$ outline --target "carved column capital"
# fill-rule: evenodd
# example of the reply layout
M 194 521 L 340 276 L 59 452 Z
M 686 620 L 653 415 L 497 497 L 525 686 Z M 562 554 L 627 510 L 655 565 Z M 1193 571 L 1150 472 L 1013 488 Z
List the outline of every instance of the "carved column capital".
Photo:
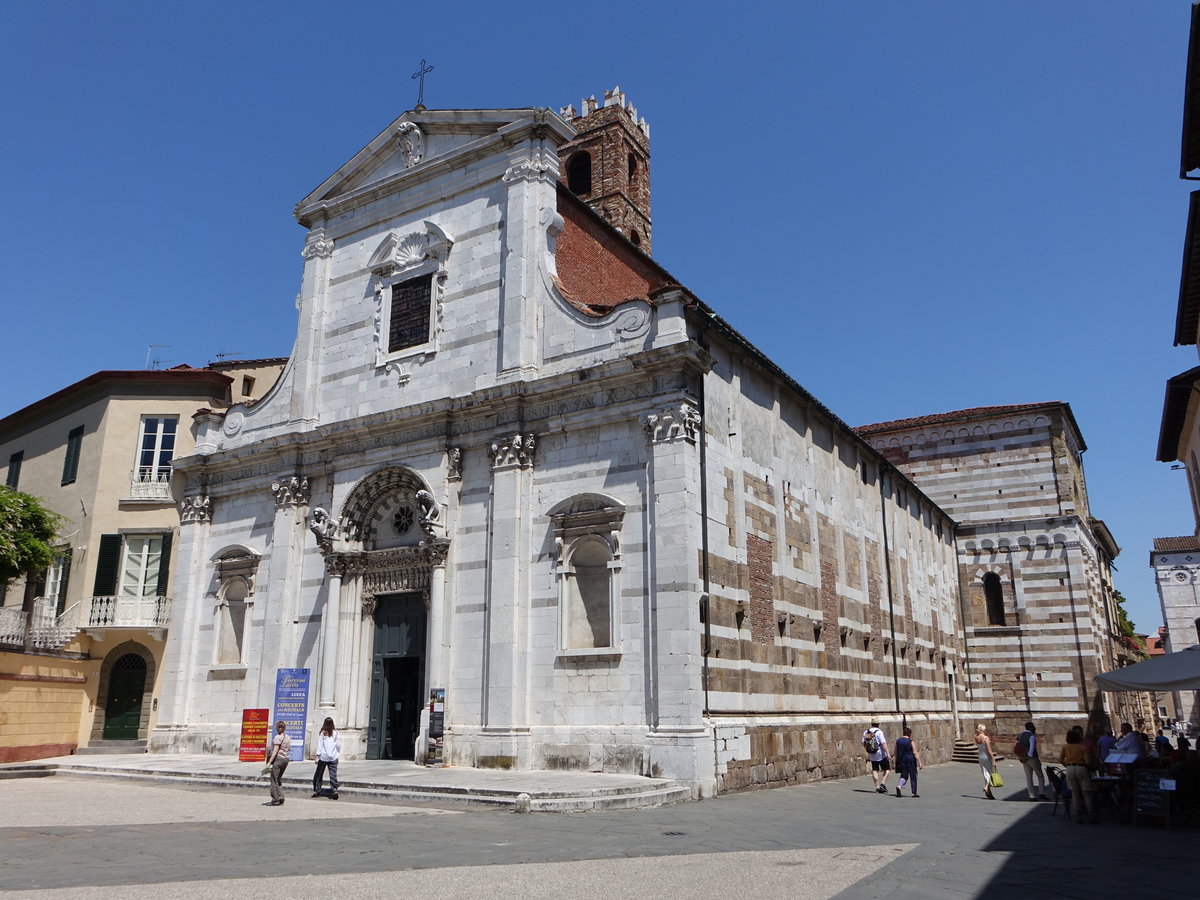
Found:
M 299 475 L 284 476 L 273 481 L 271 485 L 271 490 L 275 498 L 277 508 L 292 508 L 302 505 L 308 505 L 310 498 L 310 486 L 307 477 Z
M 180 501 L 179 506 L 180 521 L 184 524 L 196 522 L 211 522 L 212 501 L 210 496 L 204 493 L 185 497 Z
M 536 439 L 534 433 L 526 433 L 498 438 L 492 443 L 489 449 L 489 455 L 493 462 L 493 469 L 516 467 L 527 468 L 533 465 L 536 446 Z
M 302 256 L 305 260 L 316 258 L 326 258 L 331 257 L 334 249 L 334 241 L 330 238 L 326 237 L 323 231 L 318 229 L 310 232 L 307 238 L 305 246 L 302 252 Z
M 347 562 L 343 555 L 339 553 L 329 553 L 324 556 L 325 567 L 328 575 L 339 577 L 344 577 L 347 571 Z
M 446 565 L 450 541 L 444 539 L 429 542 L 422 545 L 426 553 L 429 564 L 433 567 L 441 567 Z
M 647 435 L 648 441 L 653 444 L 682 440 L 695 444 L 698 439 L 702 423 L 699 411 L 689 403 L 685 402 L 675 406 L 647 414 L 642 422 Z

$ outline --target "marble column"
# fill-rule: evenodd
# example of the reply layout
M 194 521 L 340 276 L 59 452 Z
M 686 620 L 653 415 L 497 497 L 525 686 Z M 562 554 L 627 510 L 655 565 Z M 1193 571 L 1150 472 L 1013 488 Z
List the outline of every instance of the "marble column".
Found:
M 338 665 L 339 633 L 341 614 L 341 604 L 342 582 L 345 569 L 344 563 L 338 555 L 331 555 L 325 559 L 328 574 L 326 607 L 322 619 L 323 628 L 320 666 L 319 707 L 325 715 L 331 715 L 331 711 L 336 708 L 335 697 L 335 688 Z

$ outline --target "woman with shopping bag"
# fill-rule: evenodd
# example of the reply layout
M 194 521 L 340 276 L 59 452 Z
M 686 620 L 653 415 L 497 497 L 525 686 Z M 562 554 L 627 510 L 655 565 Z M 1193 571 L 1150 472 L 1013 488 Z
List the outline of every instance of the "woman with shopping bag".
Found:
M 1003 787 L 1003 781 L 999 773 L 996 769 L 996 761 L 990 738 L 987 733 L 986 725 L 981 723 L 977 725 L 975 740 L 978 746 L 978 758 L 984 781 L 984 794 L 987 799 L 995 799 L 992 789 L 994 787 Z

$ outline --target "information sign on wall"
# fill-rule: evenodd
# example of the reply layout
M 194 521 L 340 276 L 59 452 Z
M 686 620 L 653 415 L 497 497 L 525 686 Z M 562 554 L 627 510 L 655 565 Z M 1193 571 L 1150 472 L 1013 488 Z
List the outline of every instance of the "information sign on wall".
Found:
M 444 727 L 445 705 L 445 688 L 434 688 L 430 690 L 429 713 L 428 745 L 426 759 L 426 765 L 437 766 L 444 765 Z
M 270 709 L 244 709 L 243 713 L 238 757 L 239 761 L 265 761 L 268 736 Z
M 277 670 L 277 678 L 274 707 L 274 722 L 284 721 L 291 744 L 290 761 L 300 761 L 304 759 L 304 748 L 310 673 L 309 668 L 282 668 Z M 274 727 L 272 722 L 270 733 L 274 737 Z

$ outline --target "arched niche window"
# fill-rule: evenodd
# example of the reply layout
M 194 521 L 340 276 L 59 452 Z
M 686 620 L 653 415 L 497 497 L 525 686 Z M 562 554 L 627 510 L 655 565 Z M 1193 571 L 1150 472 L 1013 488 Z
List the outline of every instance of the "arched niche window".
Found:
M 260 558 L 258 553 L 242 546 L 226 548 L 215 559 L 217 587 L 216 592 L 214 666 L 238 667 L 245 665 L 248 610 L 252 606 L 255 589 L 255 580 Z
M 621 567 L 620 536 L 624 505 L 610 497 L 589 494 L 576 497 L 557 505 L 551 512 L 557 556 L 556 574 L 559 588 L 559 649 L 563 655 L 609 655 L 620 653 L 619 576 Z
M 580 151 L 570 157 L 567 164 L 567 185 L 569 190 L 578 195 L 590 194 L 592 190 L 592 162 L 590 154 L 586 151 Z
M 560 572 L 564 578 L 563 598 L 567 604 L 564 613 L 564 649 L 587 649 L 608 648 L 614 645 L 612 629 L 613 609 L 611 564 L 613 560 L 611 549 L 605 540 L 597 536 L 588 536 L 575 541 L 568 554 L 567 566 Z
M 637 172 L 638 164 L 637 159 L 632 152 L 628 153 L 627 162 L 627 181 L 632 184 L 634 182 Z
M 242 661 L 243 655 L 247 601 L 250 586 L 244 577 L 236 576 L 226 581 L 221 588 L 218 628 L 217 653 L 216 664 L 221 665 L 239 665 Z
M 1002 585 L 999 576 L 995 573 L 988 572 L 983 576 L 983 583 L 985 604 L 989 625 L 1001 626 L 1006 625 Z

